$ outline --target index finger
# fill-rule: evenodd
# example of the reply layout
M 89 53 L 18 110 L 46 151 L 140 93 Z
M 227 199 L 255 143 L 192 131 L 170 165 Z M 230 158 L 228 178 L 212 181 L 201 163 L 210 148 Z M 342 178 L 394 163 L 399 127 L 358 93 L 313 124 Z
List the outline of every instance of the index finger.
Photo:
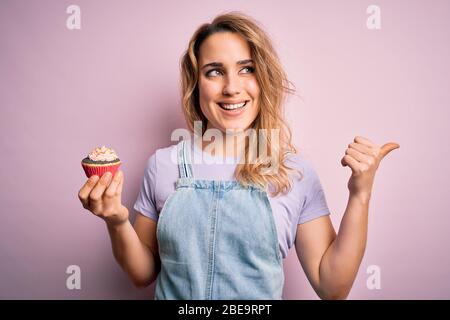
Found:
M 112 197 L 116 194 L 119 185 L 122 181 L 123 179 L 123 172 L 119 170 L 115 175 L 113 178 L 113 179 L 110 184 L 105 193 L 107 196 Z
M 378 146 L 370 140 L 364 137 L 360 136 L 356 136 L 354 139 L 354 142 L 362 144 L 370 147 L 375 148 Z
M 94 175 L 90 177 L 79 191 L 78 195 L 80 200 L 82 201 L 86 199 L 91 191 L 95 186 L 99 179 L 99 177 L 100 176 Z

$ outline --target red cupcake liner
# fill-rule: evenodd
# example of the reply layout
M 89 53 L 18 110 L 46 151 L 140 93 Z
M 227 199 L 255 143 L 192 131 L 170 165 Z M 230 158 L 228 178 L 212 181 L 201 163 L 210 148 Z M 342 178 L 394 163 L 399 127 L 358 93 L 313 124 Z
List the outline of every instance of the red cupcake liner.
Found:
M 98 166 L 89 165 L 82 163 L 82 166 L 84 170 L 86 175 L 89 179 L 92 175 L 96 175 L 100 177 L 106 172 L 111 172 L 113 176 L 115 175 L 121 164 L 121 163 L 110 165 L 96 165 Z

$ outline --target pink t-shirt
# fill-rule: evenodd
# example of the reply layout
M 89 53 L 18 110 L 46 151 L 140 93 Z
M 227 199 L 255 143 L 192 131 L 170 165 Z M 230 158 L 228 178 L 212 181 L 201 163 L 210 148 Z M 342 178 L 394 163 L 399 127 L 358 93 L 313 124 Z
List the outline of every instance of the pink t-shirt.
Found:
M 326 199 L 320 180 L 311 163 L 302 156 L 295 154 L 291 154 L 286 161 L 286 166 L 299 170 L 304 174 L 302 179 L 297 175 L 292 176 L 292 188 L 290 192 L 273 197 L 268 193 L 269 200 L 274 216 L 280 248 L 283 258 L 287 256 L 288 251 L 294 243 L 298 225 L 322 216 L 330 214 Z M 179 176 L 178 166 L 174 157 L 176 153 L 176 144 L 166 148 L 158 149 L 148 160 L 138 197 L 133 207 L 136 211 L 152 219 L 157 220 L 166 200 L 175 190 L 175 184 Z M 201 163 L 192 162 L 193 174 L 195 179 L 210 180 L 235 180 L 234 173 L 236 162 L 233 158 L 226 158 L 221 165 L 217 159 L 195 146 L 193 157 L 203 157 Z

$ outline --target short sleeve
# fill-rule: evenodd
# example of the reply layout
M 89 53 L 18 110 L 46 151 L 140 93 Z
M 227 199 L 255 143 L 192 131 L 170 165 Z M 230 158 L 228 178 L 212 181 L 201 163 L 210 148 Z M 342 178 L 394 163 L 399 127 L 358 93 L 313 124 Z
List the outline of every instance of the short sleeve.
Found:
M 298 224 L 301 224 L 312 220 L 325 215 L 329 215 L 330 211 L 327 204 L 326 198 L 320 179 L 313 166 L 307 165 L 305 167 L 304 176 L 306 185 L 305 190 L 306 190 L 306 194 L 300 214 Z
M 157 171 L 156 162 L 156 153 L 150 157 L 147 164 L 142 181 L 140 191 L 138 195 L 137 199 L 133 207 L 137 211 L 150 218 L 154 220 L 158 220 L 158 216 L 156 208 L 156 202 L 155 198 L 156 186 Z

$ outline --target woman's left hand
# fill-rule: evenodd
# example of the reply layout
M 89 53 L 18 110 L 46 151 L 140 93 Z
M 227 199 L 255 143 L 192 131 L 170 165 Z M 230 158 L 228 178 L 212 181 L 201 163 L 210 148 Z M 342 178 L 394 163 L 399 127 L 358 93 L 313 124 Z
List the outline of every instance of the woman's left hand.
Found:
M 352 143 L 349 144 L 341 161 L 342 166 L 349 166 L 353 172 L 348 183 L 348 187 L 351 195 L 362 197 L 366 199 L 370 199 L 372 188 L 374 181 L 375 173 L 382 159 L 391 151 L 400 147 L 399 144 L 391 142 L 385 144 L 381 147 L 366 138 L 357 135 Z

